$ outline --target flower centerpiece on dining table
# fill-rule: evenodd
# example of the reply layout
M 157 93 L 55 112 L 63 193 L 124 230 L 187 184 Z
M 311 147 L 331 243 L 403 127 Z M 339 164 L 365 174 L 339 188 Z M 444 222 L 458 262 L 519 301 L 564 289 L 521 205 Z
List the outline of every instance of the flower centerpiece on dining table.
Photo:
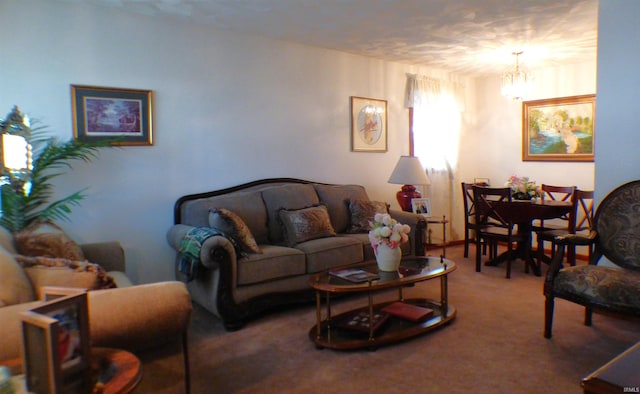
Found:
M 512 192 L 512 197 L 517 200 L 530 200 L 540 195 L 540 190 L 535 181 L 531 181 L 528 177 L 520 177 L 516 175 L 510 176 L 504 186 L 510 187 Z
M 375 254 L 379 270 L 390 272 L 398 269 L 402 255 L 400 245 L 404 243 L 408 242 L 411 229 L 408 225 L 399 223 L 388 214 L 376 213 L 372 222 L 370 222 L 371 229 L 368 235 Z

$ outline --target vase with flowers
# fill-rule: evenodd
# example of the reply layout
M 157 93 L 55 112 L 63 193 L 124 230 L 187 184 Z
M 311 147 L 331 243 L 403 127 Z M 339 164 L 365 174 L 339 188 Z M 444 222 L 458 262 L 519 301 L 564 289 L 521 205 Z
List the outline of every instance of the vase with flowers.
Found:
M 387 272 L 397 271 L 401 261 L 402 253 L 400 246 L 402 244 L 408 242 L 409 236 L 411 230 L 410 226 L 400 223 L 388 214 L 376 213 L 372 222 L 370 222 L 371 228 L 369 232 L 369 239 L 374 251 L 379 270 Z
M 530 200 L 540 195 L 540 191 L 538 186 L 536 185 L 535 181 L 531 181 L 528 177 L 520 177 L 516 175 L 510 176 L 504 186 L 510 187 L 512 194 L 513 199 L 520 200 Z

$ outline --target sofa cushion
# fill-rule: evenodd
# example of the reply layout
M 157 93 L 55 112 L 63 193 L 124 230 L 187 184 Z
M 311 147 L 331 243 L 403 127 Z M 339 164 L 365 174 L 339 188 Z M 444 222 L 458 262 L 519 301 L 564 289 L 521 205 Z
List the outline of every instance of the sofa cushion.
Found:
M 233 192 L 228 194 L 206 198 L 199 199 L 185 202 L 181 209 L 182 218 L 181 223 L 197 227 L 204 227 L 209 225 L 209 210 L 216 208 L 224 208 L 233 212 L 243 220 L 250 230 L 255 239 L 258 244 L 268 243 L 267 214 L 261 193 L 258 191 L 244 191 L 242 192 Z
M 37 222 L 14 234 L 14 242 L 18 253 L 27 256 L 43 256 L 64 258 L 74 260 L 84 260 L 84 255 L 79 245 L 74 241 L 58 226 L 51 222 Z
M 350 225 L 346 232 L 351 233 L 367 233 L 371 228 L 370 221 L 372 221 L 376 213 L 388 213 L 388 205 L 383 202 L 364 200 L 352 200 L 349 202 L 350 220 Z
M 0 278 L 1 282 L 0 289 L 0 308 L 6 306 L 26 302 L 33 301 L 35 297 L 32 286 L 26 274 L 20 265 L 15 259 L 13 255 L 4 250 L 0 250 Z
M 40 287 L 47 286 L 76 287 L 92 290 L 112 288 L 116 287 L 115 283 L 111 277 L 98 265 L 87 261 L 78 261 L 60 258 L 52 258 L 40 256 L 22 256 L 18 255 L 15 260 L 23 267 L 35 290 L 39 291 Z
M 332 224 L 337 233 L 342 233 L 346 232 L 350 222 L 349 201 L 354 200 L 369 200 L 365 188 L 359 185 L 333 185 L 315 184 L 314 186 L 318 195 L 320 202 L 328 207 Z
M 257 244 L 255 239 L 248 227 L 242 219 L 232 211 L 222 208 L 213 208 L 209 214 L 209 226 L 220 231 L 233 238 L 239 246 L 243 252 L 250 253 L 261 253 L 261 251 Z
M 285 240 L 288 246 L 292 247 L 299 243 L 314 239 L 326 237 L 335 236 L 336 233 L 331 224 L 327 207 L 323 205 L 293 210 L 281 209 L 279 212 L 279 218 L 282 224 L 284 232 Z
M 296 248 L 304 252 L 306 256 L 306 273 L 309 274 L 315 273 L 339 266 L 351 264 L 363 261 L 363 247 L 361 241 L 353 238 L 345 237 L 330 237 L 312 240 L 298 244 Z
M 279 209 L 301 209 L 319 204 L 319 199 L 312 184 L 288 184 L 265 189 L 262 192 L 262 198 L 267 211 L 267 220 L 269 235 L 269 241 L 273 244 L 278 244 L 284 242 L 284 237 L 281 225 L 279 219 Z
M 286 277 L 301 275 L 305 274 L 305 256 L 303 252 L 297 249 L 271 245 L 264 245 L 262 249 L 263 254 L 251 254 L 237 260 L 237 285 L 247 285 L 269 281 Z

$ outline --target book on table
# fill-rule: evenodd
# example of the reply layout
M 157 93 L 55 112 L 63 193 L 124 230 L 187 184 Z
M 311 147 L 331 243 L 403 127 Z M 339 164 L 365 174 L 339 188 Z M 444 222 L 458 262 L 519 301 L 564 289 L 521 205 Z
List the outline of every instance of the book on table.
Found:
M 429 317 L 433 315 L 434 312 L 433 309 L 416 305 L 411 304 L 398 301 L 388 305 L 386 307 L 382 308 L 382 312 L 401 318 L 412 321 L 420 321 L 425 320 Z
M 373 328 L 373 332 L 375 332 L 389 319 L 389 315 L 378 310 L 373 312 L 372 317 L 367 310 L 360 310 L 341 319 L 337 322 L 337 326 L 339 327 L 368 333 L 371 325 Z
M 362 269 L 356 268 L 347 268 L 343 269 L 335 270 L 330 270 L 329 273 L 330 275 L 344 279 L 351 282 L 358 283 L 366 282 L 372 280 L 379 279 L 379 275 Z

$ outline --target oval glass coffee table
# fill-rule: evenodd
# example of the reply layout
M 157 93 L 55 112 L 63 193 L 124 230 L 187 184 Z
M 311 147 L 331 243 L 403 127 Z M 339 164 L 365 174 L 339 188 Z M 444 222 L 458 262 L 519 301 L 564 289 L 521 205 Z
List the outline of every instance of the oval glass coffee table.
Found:
M 319 349 L 326 348 L 342 350 L 368 348 L 373 350 L 379 346 L 396 342 L 425 333 L 453 320 L 456 314 L 456 308 L 448 303 L 448 290 L 447 275 L 456 269 L 456 265 L 453 261 L 439 257 L 404 257 L 397 272 L 379 272 L 375 261 L 337 268 L 329 272 L 318 273 L 309 278 L 309 284 L 316 292 L 316 325 L 310 329 L 309 336 Z M 403 288 L 420 282 L 440 278 L 440 300 L 421 298 L 404 299 Z M 366 293 L 368 302 L 361 307 L 333 316 L 331 307 L 332 295 Z M 397 312 L 389 313 L 383 310 L 392 304 L 401 308 L 416 309 L 420 312 L 429 312 L 422 319 L 409 316 L 399 317 Z M 395 288 L 399 293 L 397 300 L 374 304 L 374 293 Z M 336 276 L 335 272 L 345 272 L 344 269 L 354 269 L 356 274 L 362 277 L 373 276 L 374 278 L 358 282 L 353 282 Z

